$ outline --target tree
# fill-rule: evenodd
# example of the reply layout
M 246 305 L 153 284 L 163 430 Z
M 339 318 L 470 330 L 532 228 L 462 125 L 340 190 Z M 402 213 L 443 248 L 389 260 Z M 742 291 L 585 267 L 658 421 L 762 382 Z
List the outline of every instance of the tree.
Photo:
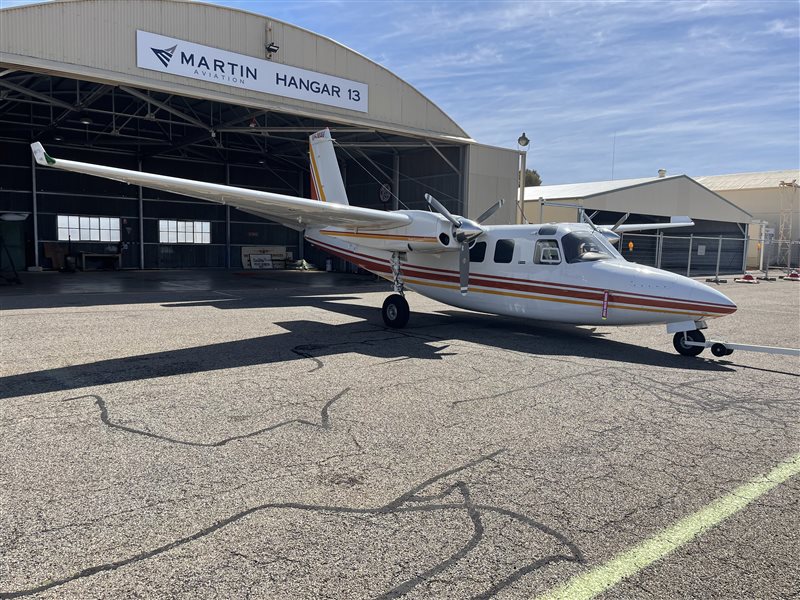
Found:
M 540 186 L 542 182 L 539 173 L 534 169 L 526 169 L 525 174 L 525 187 L 536 186 Z

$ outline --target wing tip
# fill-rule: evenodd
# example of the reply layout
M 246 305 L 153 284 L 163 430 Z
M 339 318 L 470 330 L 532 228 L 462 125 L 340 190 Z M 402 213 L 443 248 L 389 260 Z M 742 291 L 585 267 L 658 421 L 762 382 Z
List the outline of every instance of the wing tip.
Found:
M 56 164 L 56 160 L 47 154 L 43 147 L 41 143 L 37 141 L 30 145 L 35 159 L 38 164 L 45 166 L 51 166 Z

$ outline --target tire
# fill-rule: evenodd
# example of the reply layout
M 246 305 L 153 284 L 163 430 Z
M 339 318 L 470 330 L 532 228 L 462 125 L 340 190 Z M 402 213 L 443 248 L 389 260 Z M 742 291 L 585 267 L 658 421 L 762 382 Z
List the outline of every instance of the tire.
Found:
M 684 344 L 684 336 L 688 337 L 688 341 L 701 343 L 705 342 L 705 338 L 701 331 L 697 330 L 693 330 L 693 331 L 681 332 L 676 333 L 673 339 L 673 343 L 674 347 L 679 354 L 692 357 L 697 356 L 703 352 L 704 348 L 699 346 L 688 346 Z
M 404 328 L 408 322 L 410 315 L 409 305 L 404 297 L 398 294 L 393 294 L 386 298 L 383 304 L 382 311 L 382 317 L 384 322 L 387 327 L 396 328 Z

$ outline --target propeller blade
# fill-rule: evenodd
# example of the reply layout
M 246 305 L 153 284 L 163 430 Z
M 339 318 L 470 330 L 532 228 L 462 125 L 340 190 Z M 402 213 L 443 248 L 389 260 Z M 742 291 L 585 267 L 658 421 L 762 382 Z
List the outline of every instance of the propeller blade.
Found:
M 492 216 L 498 209 L 502 207 L 504 203 L 504 199 L 501 199 L 484 212 L 476 219 L 477 223 L 481 224 Z
M 452 215 L 439 201 L 429 194 L 426 193 L 424 196 L 425 200 L 436 210 L 451 222 L 455 227 L 461 227 L 461 222 Z
M 620 227 L 629 217 L 631 213 L 626 213 L 611 229 L 612 232 L 615 232 L 619 226 Z
M 598 229 L 594 223 L 589 215 L 588 216 L 582 208 L 580 211 L 581 221 L 586 223 L 590 225 L 590 226 L 594 231 L 598 231 Z M 595 211 L 592 216 L 594 216 L 598 213 Z
M 460 277 L 460 291 L 462 295 L 466 295 L 468 291 L 470 262 L 470 256 L 469 241 L 463 241 L 460 245 L 459 257 Z

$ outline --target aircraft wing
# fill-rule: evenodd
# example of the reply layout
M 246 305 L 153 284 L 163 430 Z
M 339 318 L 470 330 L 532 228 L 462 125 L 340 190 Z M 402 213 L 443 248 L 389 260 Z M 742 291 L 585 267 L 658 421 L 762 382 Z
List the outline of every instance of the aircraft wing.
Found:
M 48 155 L 40 143 L 31 144 L 33 153 L 38 164 L 64 170 L 96 176 L 233 206 L 246 212 L 270 219 L 295 229 L 302 230 L 309 226 L 335 226 L 347 228 L 387 229 L 410 224 L 411 218 L 405 214 L 358 207 L 224 185 L 204 182 L 54 158 Z

